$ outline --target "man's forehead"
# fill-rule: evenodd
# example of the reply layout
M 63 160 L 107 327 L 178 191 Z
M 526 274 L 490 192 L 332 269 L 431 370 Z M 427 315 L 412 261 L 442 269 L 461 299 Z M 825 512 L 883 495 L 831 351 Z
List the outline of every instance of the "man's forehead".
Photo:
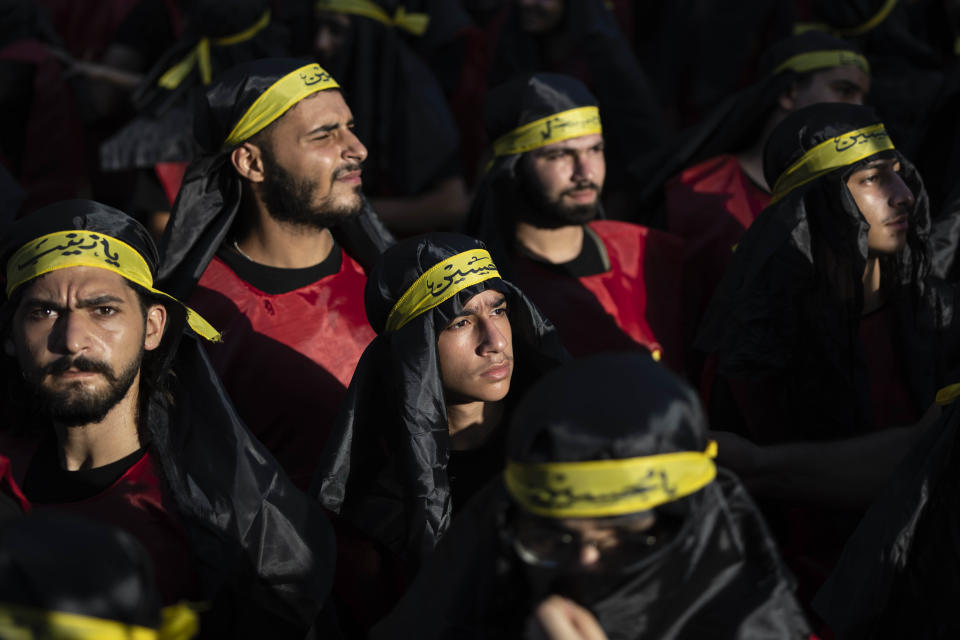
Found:
M 497 306 L 506 301 L 506 297 L 502 292 L 492 289 L 488 289 L 470 298 L 464 305 L 464 311 L 469 312 L 480 310 L 493 306 Z
M 284 114 L 283 119 L 288 120 L 303 121 L 324 120 L 328 122 L 338 122 L 352 119 L 352 112 L 338 89 L 329 89 L 314 93 L 302 99 L 292 107 Z
M 24 285 L 25 297 L 37 296 L 56 297 L 72 293 L 80 297 L 96 293 L 109 293 L 120 296 L 132 295 L 133 291 L 129 286 L 126 279 L 114 272 L 104 269 L 86 266 L 72 266 L 58 269 L 39 276 Z
M 870 87 L 870 75 L 866 73 L 856 65 L 848 64 L 821 70 L 817 75 L 826 82 L 832 82 L 840 80 L 849 82 L 856 85 L 866 92 Z

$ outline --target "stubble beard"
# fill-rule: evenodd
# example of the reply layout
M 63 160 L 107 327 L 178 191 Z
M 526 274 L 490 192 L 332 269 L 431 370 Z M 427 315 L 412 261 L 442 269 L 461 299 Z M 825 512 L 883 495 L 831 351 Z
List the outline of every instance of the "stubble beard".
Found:
M 345 220 L 359 215 L 363 209 L 362 187 L 356 186 L 347 197 L 334 195 L 333 191 L 337 179 L 343 175 L 361 168 L 360 164 L 353 163 L 339 167 L 331 174 L 329 194 L 318 204 L 312 203 L 317 185 L 317 181 L 299 180 L 274 161 L 265 162 L 265 176 L 262 188 L 262 198 L 269 214 L 276 221 L 303 229 L 312 230 L 322 230 L 335 227 Z
M 555 198 L 551 198 L 547 195 L 546 190 L 536 177 L 528 169 L 523 169 L 518 173 L 519 190 L 525 205 L 520 207 L 517 219 L 541 229 L 556 229 L 569 226 L 580 226 L 597 218 L 599 210 L 600 187 L 593 182 L 587 181 L 578 184 L 562 192 Z M 587 204 L 567 204 L 562 200 L 567 193 L 586 188 L 593 188 L 597 194 L 594 202 Z

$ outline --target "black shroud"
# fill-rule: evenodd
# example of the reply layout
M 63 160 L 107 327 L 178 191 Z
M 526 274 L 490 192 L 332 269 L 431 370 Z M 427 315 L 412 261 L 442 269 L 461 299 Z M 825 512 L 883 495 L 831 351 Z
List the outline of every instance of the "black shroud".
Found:
M 499 477 L 488 485 L 463 511 L 394 612 L 374 630 L 372 638 L 521 638 L 534 605 L 549 593 L 565 593 L 590 608 L 611 640 L 698 638 L 808 638 L 811 632 L 793 595 L 791 581 L 763 521 L 745 490 L 731 473 L 720 469 L 716 480 L 695 493 L 657 508 L 656 514 L 670 511 L 682 522 L 673 537 L 649 555 L 602 573 L 569 572 L 547 576 L 524 566 L 513 551 L 506 525 L 515 509 Z M 526 395 L 513 415 L 508 439 L 508 457 L 519 462 L 578 461 L 626 458 L 707 449 L 706 422 L 694 392 L 660 365 L 642 354 L 626 354 L 589 357 L 545 376 Z
M 441 305 L 418 316 L 396 331 L 385 331 L 386 317 L 402 294 L 430 267 L 458 253 L 485 247 L 478 241 L 458 234 L 436 233 L 403 241 L 386 252 L 368 280 L 365 297 L 367 316 L 378 334 L 361 357 L 340 412 L 329 437 L 313 489 L 325 507 L 336 512 L 367 535 L 414 565 L 430 552 L 449 527 L 453 509 L 447 471 L 450 453 L 447 417 L 436 346 L 439 332 L 461 313 L 464 304 L 473 296 L 492 287 L 506 296 L 512 330 L 515 367 L 507 402 L 518 396 L 529 382 L 568 358 L 553 327 L 519 289 L 497 277 L 465 289 Z

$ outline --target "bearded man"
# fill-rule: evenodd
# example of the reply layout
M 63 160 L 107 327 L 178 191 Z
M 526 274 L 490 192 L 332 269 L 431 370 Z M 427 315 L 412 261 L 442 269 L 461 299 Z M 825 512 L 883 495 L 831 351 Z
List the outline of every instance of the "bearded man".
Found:
M 648 350 L 658 360 L 663 352 L 669 363 L 679 365 L 679 275 L 679 247 L 671 236 L 633 224 L 604 220 L 600 196 L 606 176 L 605 143 L 596 100 L 580 82 L 569 76 L 543 73 L 509 83 L 491 92 L 486 107 L 486 126 L 493 143 L 494 162 L 478 190 L 468 221 L 467 231 L 484 241 L 507 278 L 515 282 L 558 327 L 563 343 L 575 357 L 610 350 Z
M 196 117 L 196 136 L 208 153 L 189 166 L 166 235 L 161 279 L 180 295 L 191 296 L 191 303 L 230 337 L 210 350 L 212 361 L 245 422 L 277 457 L 299 487 L 309 484 L 332 417 L 336 413 L 359 357 L 374 335 L 363 309 L 364 267 L 392 240 L 367 204 L 361 190 L 366 148 L 353 133 L 353 117 L 334 79 L 317 64 L 285 59 L 267 59 L 241 65 L 227 72 L 209 88 Z M 265 376 L 261 366 L 270 363 L 271 375 Z

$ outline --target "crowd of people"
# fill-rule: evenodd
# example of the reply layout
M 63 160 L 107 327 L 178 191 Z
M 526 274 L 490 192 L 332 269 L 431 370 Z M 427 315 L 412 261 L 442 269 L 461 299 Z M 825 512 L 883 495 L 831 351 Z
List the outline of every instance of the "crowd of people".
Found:
M 951 478 L 960 474 L 960 264 L 960 130 L 954 108 L 960 96 L 960 11 L 947 0 L 670 1 L 580 0 L 0 0 L 0 340 L 0 638 L 515 638 L 555 640 L 946 638 L 960 633 L 949 602 L 960 587 L 960 520 Z

